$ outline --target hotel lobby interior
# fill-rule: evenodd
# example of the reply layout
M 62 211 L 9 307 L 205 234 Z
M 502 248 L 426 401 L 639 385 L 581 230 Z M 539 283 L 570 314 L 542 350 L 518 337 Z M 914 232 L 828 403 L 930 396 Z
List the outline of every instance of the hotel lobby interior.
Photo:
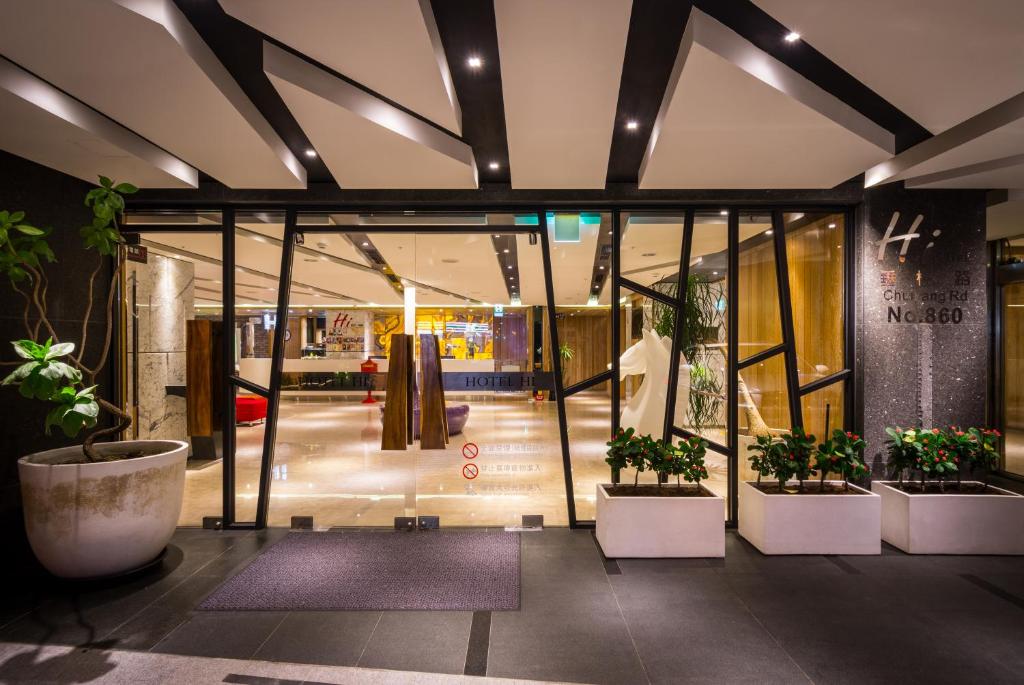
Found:
M 4 0 L 0 11 L 0 315 L 2 380 L 0 508 L 9 589 L 0 605 L 0 683 L 730 683 L 1021 682 L 1024 676 L 1024 188 L 1024 5 L 1010 0 L 729 0 Z

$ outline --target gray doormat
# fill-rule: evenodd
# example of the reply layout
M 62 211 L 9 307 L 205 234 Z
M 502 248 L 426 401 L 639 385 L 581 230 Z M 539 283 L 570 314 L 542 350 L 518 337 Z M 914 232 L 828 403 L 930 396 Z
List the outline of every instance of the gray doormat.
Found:
M 387 532 L 316 532 L 288 534 L 207 597 L 198 608 L 206 610 L 518 610 L 520 599 L 520 535 L 503 531 L 434 531 L 425 533 Z

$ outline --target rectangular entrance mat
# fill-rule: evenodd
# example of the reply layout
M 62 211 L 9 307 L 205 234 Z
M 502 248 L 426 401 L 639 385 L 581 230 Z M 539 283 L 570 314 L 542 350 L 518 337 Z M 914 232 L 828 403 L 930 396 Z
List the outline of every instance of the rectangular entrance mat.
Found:
M 476 530 L 472 531 L 390 532 L 325 532 L 289 533 L 207 597 L 198 608 L 204 610 L 518 610 L 520 601 L 520 534 L 503 531 Z

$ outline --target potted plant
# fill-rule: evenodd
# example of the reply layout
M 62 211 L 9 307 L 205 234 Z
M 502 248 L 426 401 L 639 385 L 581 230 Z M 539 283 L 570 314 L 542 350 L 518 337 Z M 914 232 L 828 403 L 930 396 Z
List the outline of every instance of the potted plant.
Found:
M 723 557 L 725 552 L 724 521 L 724 499 L 710 492 L 701 482 L 708 474 L 704 461 L 707 447 L 706 440 L 695 437 L 682 441 L 676 446 L 648 435 L 639 436 L 631 428 L 619 431 L 609 444 L 606 461 L 615 472 L 630 468 L 635 470 L 632 484 L 597 484 L 596 537 L 605 555 L 612 558 L 629 557 Z M 638 477 L 643 470 L 658 473 L 657 483 L 641 484 Z M 662 482 L 669 476 L 676 476 L 675 486 Z
M 882 539 L 907 553 L 938 554 L 1024 554 L 1024 496 L 987 484 L 987 473 L 994 468 L 998 459 L 999 431 L 974 428 L 964 430 L 954 427 L 947 430 L 889 427 L 887 444 L 889 480 L 874 480 L 871 487 L 882 499 Z M 986 473 L 982 480 L 973 479 L 979 470 Z M 965 469 L 971 480 L 962 479 Z
M 835 430 L 833 436 L 815 447 L 815 437 L 797 428 L 775 440 L 766 435 L 759 436 L 748 448 L 752 453 L 749 460 L 758 477 L 756 481 L 741 483 L 739 495 L 739 534 L 765 554 L 880 554 L 880 497 L 849 483 L 849 479 L 868 474 L 862 458 L 864 443 L 856 434 Z M 828 473 L 838 474 L 843 480 L 827 480 Z M 820 480 L 809 480 L 820 471 Z M 762 480 L 762 476 L 774 478 L 774 482 Z
M 149 441 L 103 442 L 131 426 L 131 416 L 97 393 L 97 380 L 109 356 L 112 333 L 111 313 L 116 283 L 124 266 L 124 251 L 117 221 L 124 208 L 123 195 L 137 192 L 135 186 L 100 177 L 100 185 L 86 193 L 85 204 L 92 212 L 91 222 L 79 231 L 86 249 L 97 252 L 97 263 L 83 287 L 88 294 L 79 344 L 60 340 L 48 310 L 46 264 L 56 260 L 46 240 L 52 231 L 30 225 L 23 212 L 0 211 L 0 271 L 10 279 L 11 287 L 25 301 L 22 318 L 26 337 L 11 344 L 20 360 L 2 384 L 16 387 L 22 397 L 52 404 L 43 424 L 47 434 L 56 426 L 68 437 L 76 437 L 84 428 L 89 430 L 82 444 L 23 456 L 18 462 L 26 530 L 33 551 L 45 568 L 55 575 L 74 579 L 115 575 L 143 566 L 159 556 L 174 532 L 180 511 L 184 486 L 187 443 L 167 440 Z M 106 305 L 106 332 L 96 360 L 90 362 L 84 357 L 95 282 L 110 258 L 115 264 Z M 97 428 L 101 411 L 111 414 L 114 424 Z

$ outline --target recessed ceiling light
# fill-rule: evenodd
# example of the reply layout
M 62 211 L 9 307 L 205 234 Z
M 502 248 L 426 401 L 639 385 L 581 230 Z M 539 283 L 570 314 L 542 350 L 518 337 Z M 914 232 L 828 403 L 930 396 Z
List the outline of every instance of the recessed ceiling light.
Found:
M 798 41 L 801 37 L 800 33 L 794 32 L 789 32 L 784 39 L 786 42 L 791 43 Z
M 507 249 L 503 249 L 503 253 L 509 253 L 509 249 L 505 248 Z
M 500 167 L 499 163 L 495 161 L 496 162 L 490 162 L 488 167 L 492 170 L 498 170 Z
M 828 223 L 828 228 L 832 229 L 836 227 L 836 224 L 834 223 L 830 223 L 829 225 Z
M 634 120 L 631 120 L 626 123 L 626 128 L 629 130 L 636 130 L 638 127 L 638 122 Z
M 483 63 L 481 58 L 478 56 L 472 56 L 467 59 L 467 65 L 471 68 L 476 69 L 481 68 Z
M 318 155 L 317 154 L 315 150 L 311 148 L 309 148 L 305 150 L 305 155 L 309 158 L 314 158 Z
M 771 235 L 773 234 L 773 230 L 771 229 L 769 229 L 765 231 L 765 235 Z
M 714 275 L 718 275 L 718 272 L 717 271 L 713 271 L 712 274 Z
M 369 243 L 365 241 L 362 244 L 362 246 L 366 247 L 369 246 Z
M 599 268 L 600 270 L 604 270 L 606 268 L 602 265 L 600 265 Z
M 509 265 L 505 268 L 509 269 L 512 269 L 512 265 Z
M 721 210 L 720 213 L 721 216 L 727 216 L 728 214 L 728 210 Z

